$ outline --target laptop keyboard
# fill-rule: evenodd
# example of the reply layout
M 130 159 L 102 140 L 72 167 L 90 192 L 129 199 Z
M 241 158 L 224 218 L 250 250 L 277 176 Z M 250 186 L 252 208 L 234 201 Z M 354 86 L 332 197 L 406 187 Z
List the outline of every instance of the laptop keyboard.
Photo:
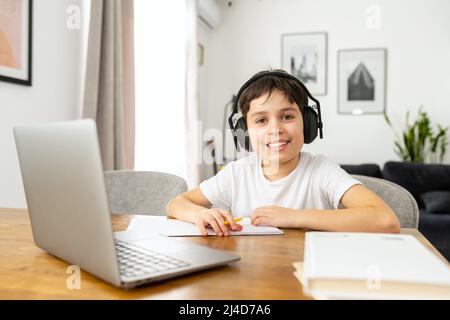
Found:
M 137 247 L 128 243 L 115 239 L 115 243 L 116 253 L 118 258 L 120 274 L 127 277 L 137 277 L 149 274 L 162 272 L 162 271 L 179 269 L 191 265 L 188 263 L 168 256 L 163 254 L 139 247 L 139 250 L 134 249 Z

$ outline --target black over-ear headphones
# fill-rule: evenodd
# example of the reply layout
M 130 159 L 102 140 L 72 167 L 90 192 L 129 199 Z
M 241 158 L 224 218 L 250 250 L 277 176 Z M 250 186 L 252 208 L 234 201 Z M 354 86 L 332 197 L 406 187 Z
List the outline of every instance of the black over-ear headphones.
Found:
M 244 90 L 248 88 L 251 84 L 264 77 L 269 76 L 273 76 L 291 79 L 298 83 L 302 87 L 308 98 L 315 102 L 316 106 L 308 106 L 310 105 L 303 106 L 304 112 L 303 116 L 304 124 L 304 143 L 308 144 L 314 141 L 319 131 L 320 139 L 323 139 L 323 130 L 322 132 L 323 125 L 321 117 L 320 102 L 312 96 L 304 84 L 297 78 L 291 74 L 279 71 L 264 71 L 259 73 L 258 73 L 251 78 L 242 86 L 233 102 L 232 112 L 228 119 L 229 125 L 232 131 L 234 142 L 236 149 L 243 148 L 248 151 L 250 151 L 250 141 L 247 130 L 247 125 L 245 119 L 238 109 L 240 97 Z

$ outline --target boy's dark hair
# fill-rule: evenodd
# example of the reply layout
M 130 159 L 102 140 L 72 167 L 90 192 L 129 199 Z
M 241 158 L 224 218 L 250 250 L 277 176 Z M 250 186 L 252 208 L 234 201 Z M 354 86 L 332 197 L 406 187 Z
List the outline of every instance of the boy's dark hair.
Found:
M 267 93 L 269 98 L 273 90 L 278 90 L 282 92 L 288 100 L 291 103 L 295 102 L 298 106 L 303 117 L 304 117 L 304 109 L 308 103 L 308 97 L 301 86 L 294 80 L 287 78 L 275 76 L 267 75 L 256 81 L 244 90 L 239 99 L 238 104 L 238 109 L 242 114 L 245 120 L 246 120 L 251 101 L 258 98 Z M 270 71 L 274 71 L 288 73 L 285 71 L 280 69 L 270 70 Z M 258 74 L 268 71 L 263 71 Z

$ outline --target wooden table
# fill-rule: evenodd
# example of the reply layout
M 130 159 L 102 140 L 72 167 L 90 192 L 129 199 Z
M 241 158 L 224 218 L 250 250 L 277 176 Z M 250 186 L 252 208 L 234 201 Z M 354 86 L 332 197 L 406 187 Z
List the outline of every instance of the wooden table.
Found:
M 187 241 L 238 254 L 242 257 L 241 261 L 222 267 L 201 272 L 127 291 L 112 286 L 85 272 L 81 272 L 81 289 L 67 290 L 66 282 L 70 274 L 66 273 L 68 264 L 50 255 L 34 245 L 29 218 L 26 209 L 0 209 L 0 299 L 311 299 L 302 293 L 302 286 L 293 275 L 293 262 L 303 260 L 304 230 L 284 229 L 285 235 L 263 236 L 235 236 L 226 238 L 210 237 L 206 238 L 200 237 L 178 238 L 182 241 Z M 402 229 L 402 233 L 413 235 L 440 258 L 446 261 L 438 251 L 415 229 Z M 128 215 L 113 215 L 113 230 L 118 231 L 125 230 L 132 216 Z

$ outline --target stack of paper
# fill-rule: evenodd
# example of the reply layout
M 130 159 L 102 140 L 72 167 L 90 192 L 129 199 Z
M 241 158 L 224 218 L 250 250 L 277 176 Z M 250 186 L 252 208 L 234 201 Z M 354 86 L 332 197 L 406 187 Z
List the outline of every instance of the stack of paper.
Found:
M 436 256 L 411 235 L 401 235 L 366 233 L 310 232 L 306 232 L 304 255 L 304 261 L 294 263 L 295 270 L 294 274 L 303 286 L 304 293 L 319 299 L 450 299 L 450 265 Z
M 133 217 L 129 225 L 127 230 L 131 230 L 168 236 L 202 236 L 196 225 L 179 220 L 171 219 L 167 219 L 166 217 L 158 216 L 140 216 L 138 215 Z M 229 235 L 279 235 L 284 232 L 277 228 L 265 226 L 255 226 L 251 224 L 249 218 L 244 218 L 239 224 L 243 225 L 242 231 L 231 231 Z M 207 227 L 208 235 L 216 235 L 213 229 Z

